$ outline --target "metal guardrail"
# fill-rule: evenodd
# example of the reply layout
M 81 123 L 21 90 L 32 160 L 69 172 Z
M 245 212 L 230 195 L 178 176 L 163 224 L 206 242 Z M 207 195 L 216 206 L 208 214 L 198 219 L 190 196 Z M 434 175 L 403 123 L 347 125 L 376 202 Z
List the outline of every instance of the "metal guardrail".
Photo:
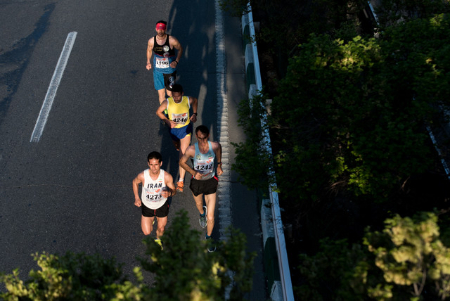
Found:
M 277 183 L 269 183 L 269 190 L 272 214 L 276 248 L 277 252 L 280 276 L 283 300 L 288 301 L 293 301 L 294 298 L 289 265 L 286 249 L 286 245 L 283 226 L 281 218 L 278 195 L 276 191 Z M 250 2 L 247 7 L 249 12 L 247 15 L 251 41 L 251 49 L 253 57 L 253 62 L 256 87 L 256 91 L 253 91 L 254 95 L 258 93 L 262 90 L 262 85 L 257 47 L 255 39 L 255 31 Z M 272 153 L 270 137 L 267 128 L 264 132 L 264 145 L 266 145 L 266 151 Z M 265 116 L 261 121 L 263 128 L 266 128 L 267 120 Z M 269 179 L 274 173 L 273 166 L 269 166 Z
M 437 145 L 438 145 L 437 141 L 430 127 L 428 126 L 426 126 L 426 128 L 432 141 L 435 148 L 438 154 L 438 155 L 441 159 L 441 163 L 447 175 L 447 177 L 450 181 L 450 170 L 447 164 L 441 151 Z
M 377 23 L 378 25 L 378 17 L 375 12 L 374 9 L 373 5 L 372 5 L 371 1 L 368 1 L 368 4 L 373 16 L 374 16 L 375 20 Z

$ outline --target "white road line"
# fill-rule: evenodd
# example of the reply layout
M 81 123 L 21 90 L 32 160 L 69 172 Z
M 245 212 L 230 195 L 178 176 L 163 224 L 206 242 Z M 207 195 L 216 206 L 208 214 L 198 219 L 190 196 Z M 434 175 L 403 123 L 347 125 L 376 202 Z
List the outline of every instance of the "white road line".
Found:
M 68 35 L 64 46 L 59 59 L 52 78 L 45 98 L 42 106 L 31 137 L 30 142 L 39 142 L 48 118 L 53 102 L 68 60 L 76 38 L 77 32 L 70 32 Z

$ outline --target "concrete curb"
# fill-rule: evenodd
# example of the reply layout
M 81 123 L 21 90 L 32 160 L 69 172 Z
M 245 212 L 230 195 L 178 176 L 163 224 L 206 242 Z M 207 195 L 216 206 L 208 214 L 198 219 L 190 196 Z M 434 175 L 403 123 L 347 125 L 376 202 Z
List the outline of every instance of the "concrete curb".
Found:
M 228 104 L 226 90 L 226 64 L 223 17 L 218 0 L 215 0 L 215 29 L 216 59 L 217 101 L 217 114 L 218 118 L 217 122 L 218 136 L 216 140 L 220 142 L 222 147 L 222 165 L 223 173 L 220 177 L 220 183 L 217 190 L 217 211 L 220 221 L 218 228 L 220 240 L 225 241 L 228 239 L 226 235 L 226 230 L 232 223 L 230 193 L 231 186 L 230 181 L 231 168 L 229 163 L 230 157 L 230 147 L 228 127 Z

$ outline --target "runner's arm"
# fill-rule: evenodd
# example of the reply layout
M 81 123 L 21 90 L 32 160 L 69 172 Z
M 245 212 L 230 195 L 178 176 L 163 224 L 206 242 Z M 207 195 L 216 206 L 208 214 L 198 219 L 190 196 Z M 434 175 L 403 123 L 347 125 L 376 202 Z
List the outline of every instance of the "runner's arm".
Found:
M 171 126 L 171 122 L 170 121 L 164 114 L 164 110 L 168 109 L 167 108 L 167 100 L 165 100 L 158 108 L 156 112 L 156 115 L 169 126 Z
M 183 48 L 178 40 L 174 37 L 170 35 L 169 41 L 170 45 L 177 49 L 177 57 L 175 61 L 177 62 L 176 65 L 179 63 L 183 52 Z
M 220 143 L 216 142 L 212 142 L 212 144 L 213 150 L 217 159 L 217 175 L 220 176 L 223 174 L 222 165 L 222 148 Z
M 197 98 L 191 97 L 189 95 L 189 100 L 191 108 L 192 106 L 193 113 L 190 119 L 194 124 L 197 120 L 197 116 L 198 102 Z
M 198 180 L 199 179 L 201 179 L 201 176 L 198 172 L 198 175 L 200 175 L 199 178 L 196 177 L 197 173 L 196 171 L 187 164 L 188 159 L 193 158 L 195 155 L 195 146 L 192 145 L 188 147 L 179 162 L 179 165 L 193 176 Z
M 133 181 L 133 190 L 135 198 L 135 205 L 138 207 L 142 206 L 141 205 L 141 200 L 139 196 L 138 186 L 143 183 L 144 179 L 144 175 L 142 171 Z
M 169 188 L 169 191 L 167 191 L 168 195 L 167 197 L 172 197 L 176 195 L 176 189 L 173 182 L 173 178 L 169 173 L 165 171 L 165 176 L 164 174 L 166 186 L 167 187 Z
M 152 38 L 148 40 L 147 57 L 147 64 L 146 66 L 149 71 L 151 68 L 151 59 L 153 52 L 153 38 Z

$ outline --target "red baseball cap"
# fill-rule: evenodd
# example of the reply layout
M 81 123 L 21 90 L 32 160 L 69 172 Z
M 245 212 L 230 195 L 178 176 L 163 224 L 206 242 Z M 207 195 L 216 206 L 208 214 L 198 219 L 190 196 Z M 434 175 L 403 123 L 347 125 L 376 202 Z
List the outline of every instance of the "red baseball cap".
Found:
M 163 23 L 157 23 L 156 26 L 157 31 L 159 29 L 165 30 L 166 29 L 166 25 Z

